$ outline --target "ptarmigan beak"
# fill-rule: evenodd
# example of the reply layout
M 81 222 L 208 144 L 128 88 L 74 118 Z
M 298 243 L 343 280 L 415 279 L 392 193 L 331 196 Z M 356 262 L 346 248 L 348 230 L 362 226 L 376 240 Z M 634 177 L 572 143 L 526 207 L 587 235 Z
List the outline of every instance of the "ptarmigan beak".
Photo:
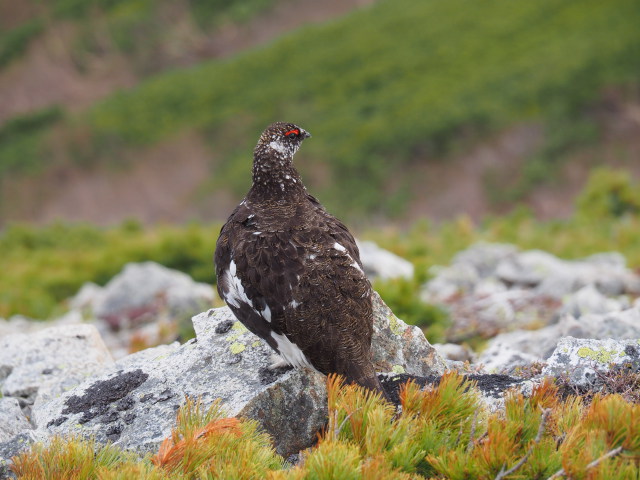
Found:
M 310 138 L 312 135 L 308 132 L 304 130 L 301 130 L 301 132 L 303 136 L 303 138 Z

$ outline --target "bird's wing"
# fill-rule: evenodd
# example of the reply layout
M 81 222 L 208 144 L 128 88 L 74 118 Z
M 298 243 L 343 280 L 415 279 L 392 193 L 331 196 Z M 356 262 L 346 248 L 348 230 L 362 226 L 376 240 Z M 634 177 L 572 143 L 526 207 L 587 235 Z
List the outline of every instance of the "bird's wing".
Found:
M 327 229 L 328 233 L 341 245 L 345 248 L 353 260 L 357 263 L 361 270 L 363 270 L 363 266 L 360 257 L 359 249 L 355 240 L 355 239 L 346 226 L 338 219 L 327 211 L 314 196 L 307 194 L 307 198 L 322 223 Z
M 272 312 L 264 297 L 260 292 L 260 279 L 263 273 L 260 269 L 253 268 L 249 259 L 257 255 L 261 257 L 261 249 L 256 244 L 258 236 L 246 233 L 252 226 L 254 215 L 241 203 L 234 211 L 222 228 L 216 246 L 214 260 L 217 278 L 217 289 L 219 294 L 225 301 L 234 314 L 250 331 L 263 339 L 273 348 L 277 349 L 277 343 L 272 336 Z
M 320 214 L 314 209 L 305 212 L 304 221 L 291 226 L 289 240 L 299 252 L 298 257 L 301 267 L 301 274 L 291 290 L 293 295 L 283 310 L 281 330 L 293 343 L 299 347 L 315 368 L 323 372 L 338 372 L 354 379 L 358 377 L 350 374 L 350 370 L 359 368 L 360 361 L 370 365 L 369 350 L 372 333 L 372 322 L 371 285 L 362 270 L 355 241 L 344 225 L 326 212 Z

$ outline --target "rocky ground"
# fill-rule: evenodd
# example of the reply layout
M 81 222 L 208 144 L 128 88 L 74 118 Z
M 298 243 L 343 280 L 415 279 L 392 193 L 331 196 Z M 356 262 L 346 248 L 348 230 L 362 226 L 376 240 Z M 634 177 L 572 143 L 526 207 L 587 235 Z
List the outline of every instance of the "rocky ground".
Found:
M 220 398 L 228 414 L 256 419 L 273 437 L 277 452 L 287 457 L 310 445 L 326 419 L 325 378 L 320 374 L 289 369 L 269 370 L 271 350 L 237 321 L 226 307 L 210 308 L 219 302 L 210 286 L 193 282 L 188 276 L 152 263 L 130 264 L 104 287 L 88 284 L 69 302 L 69 313 L 52 322 L 37 322 L 18 317 L 0 323 L 0 478 L 7 476 L 9 459 L 35 441 L 44 441 L 56 434 L 92 435 L 100 442 L 110 441 L 123 448 L 143 453 L 154 450 L 171 431 L 177 410 L 186 396 L 200 397 L 206 406 Z M 423 300 L 446 307 L 452 318 L 448 344 L 431 346 L 420 329 L 400 321 L 377 296 L 375 300 L 374 357 L 382 382 L 395 399 L 400 385 L 410 378 L 423 385 L 435 383 L 446 369 L 458 369 L 477 382 L 488 409 L 500 409 L 504 392 L 515 387 L 526 394 L 545 377 L 553 377 L 575 391 L 598 390 L 609 372 L 636 372 L 640 365 L 640 277 L 625 266 L 624 258 L 615 253 L 599 254 L 580 261 L 565 261 L 541 251 L 519 251 L 515 246 L 482 244 L 460 253 L 448 267 L 434 268 L 432 280 L 423 287 Z M 413 275 L 413 265 L 371 244 L 363 244 L 363 259 L 368 275 L 388 278 Z M 488 340 L 482 352 L 473 352 L 464 341 L 481 338 Z M 193 327 L 196 337 L 184 343 L 174 341 Z

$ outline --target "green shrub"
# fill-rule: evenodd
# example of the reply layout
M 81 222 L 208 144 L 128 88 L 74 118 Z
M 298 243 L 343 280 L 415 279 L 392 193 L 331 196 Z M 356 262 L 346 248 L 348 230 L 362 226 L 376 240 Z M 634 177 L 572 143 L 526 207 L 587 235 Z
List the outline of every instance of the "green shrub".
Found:
M 0 69 L 21 55 L 26 49 L 30 41 L 40 34 L 43 30 L 43 22 L 39 20 L 32 20 L 12 29 L 9 31 L 0 35 Z
M 585 219 L 599 220 L 605 218 L 614 218 L 626 216 L 637 216 L 640 212 L 640 185 L 633 182 L 628 172 L 602 167 L 591 172 L 586 186 L 577 199 L 578 214 Z
M 61 107 L 55 106 L 13 117 L 0 127 L 0 179 L 11 172 L 28 172 L 38 167 L 38 159 L 42 154 L 40 139 L 44 130 L 64 118 Z
M 413 383 L 404 384 L 400 393 L 402 408 L 399 412 L 377 395 L 356 386 L 345 386 L 339 378 L 331 375 L 327 381 L 328 401 L 328 425 L 320 435 L 317 446 L 301 452 L 301 461 L 290 469 L 274 451 L 269 437 L 259 431 L 256 421 L 224 417 L 218 403 L 205 410 L 200 403 L 188 399 L 178 412 L 176 426 L 154 457 L 137 459 L 133 454 L 121 452 L 111 445 L 97 447 L 93 441 L 55 438 L 47 447 L 37 444 L 13 459 L 12 471 L 22 480 L 41 479 L 97 478 L 104 480 L 136 478 L 149 480 L 224 479 L 321 480 L 340 479 L 408 480 L 413 479 L 515 479 L 580 478 L 618 480 L 636 478 L 640 452 L 640 406 L 627 402 L 618 395 L 597 396 L 586 406 L 578 396 L 560 401 L 556 387 L 547 382 L 535 388 L 528 399 L 515 392 L 507 395 L 504 412 L 488 412 L 483 406 L 474 384 L 454 372 L 443 375 L 437 386 L 423 390 Z

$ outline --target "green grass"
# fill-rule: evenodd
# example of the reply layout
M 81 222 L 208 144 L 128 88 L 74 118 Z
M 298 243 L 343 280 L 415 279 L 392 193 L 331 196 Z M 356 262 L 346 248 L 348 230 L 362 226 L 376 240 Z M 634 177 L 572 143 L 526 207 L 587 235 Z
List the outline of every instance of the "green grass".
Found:
M 398 211 L 404 197 L 402 189 L 381 197 L 380 188 L 388 177 L 407 167 L 417 154 L 422 160 L 450 152 L 464 130 L 466 137 L 486 134 L 520 121 L 543 122 L 553 134 L 514 195 L 534 183 L 564 148 L 594 137 L 592 129 L 576 131 L 576 120 L 607 85 L 637 84 L 640 74 L 638 56 L 640 4 L 632 0 L 616 0 L 611 2 L 543 0 L 535 2 L 496 1 L 492 2 L 388 0 L 324 25 L 302 29 L 267 46 L 227 60 L 209 62 L 154 77 L 130 91 L 116 93 L 84 114 L 68 121 L 66 129 L 82 128 L 91 137 L 91 146 L 83 154 L 93 162 L 122 158 L 125 151 L 162 142 L 184 129 L 199 129 L 208 137 L 218 165 L 212 188 L 230 185 L 240 192 L 248 188 L 251 151 L 260 129 L 277 118 L 302 123 L 315 137 L 304 145 L 305 163 L 327 162 L 334 178 L 321 193 L 331 206 L 360 210 Z M 48 157 L 34 153 L 41 164 Z M 302 163 L 300 169 L 309 172 L 311 168 Z
M 167 266 L 187 273 L 197 280 L 208 283 L 215 282 L 212 257 L 220 225 L 209 226 L 161 227 L 144 230 L 134 222 L 127 222 L 120 227 L 106 230 L 88 225 L 76 225 L 54 224 L 43 229 L 16 225 L 5 230 L 0 236 L 0 251 L 4 252 L 0 260 L 0 270 L 4 273 L 0 278 L 0 318 L 19 313 L 37 318 L 44 318 L 61 310 L 60 302 L 76 293 L 84 282 L 91 281 L 103 285 L 119 272 L 126 263 L 153 260 Z

